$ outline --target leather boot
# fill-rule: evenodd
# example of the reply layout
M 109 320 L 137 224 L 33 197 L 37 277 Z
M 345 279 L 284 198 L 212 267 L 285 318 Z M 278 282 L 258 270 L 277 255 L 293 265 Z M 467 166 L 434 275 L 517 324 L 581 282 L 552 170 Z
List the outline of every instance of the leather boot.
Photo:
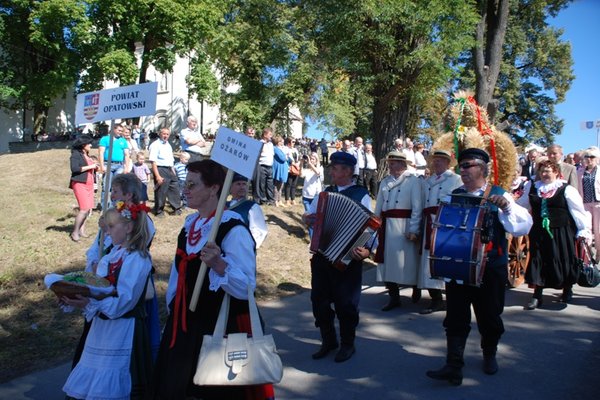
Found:
M 564 287 L 563 292 L 560 301 L 564 303 L 570 303 L 572 302 L 573 294 L 572 287 L 571 285 Z
M 386 288 L 388 289 L 389 297 L 389 301 L 381 310 L 385 312 L 401 306 L 400 296 L 399 291 L 399 287 L 397 283 L 386 282 Z
M 412 292 L 411 299 L 413 303 L 417 303 L 421 298 L 421 289 L 420 289 L 415 286 L 414 285 Z
M 333 326 L 327 327 L 321 327 L 320 330 L 322 341 L 321 345 L 318 351 L 312 354 L 312 358 L 316 360 L 324 358 L 328 354 L 333 350 L 335 350 L 338 346 L 337 336 L 335 330 Z
M 498 365 L 496 359 L 496 347 L 492 348 L 483 348 L 483 372 L 489 375 L 497 374 L 498 369 Z
M 464 352 L 466 341 L 466 337 L 447 337 L 447 357 L 446 364 L 441 369 L 435 370 L 430 370 L 426 372 L 427 376 L 433 379 L 440 380 L 446 380 L 451 384 L 457 386 L 461 385 L 463 377 L 462 372 L 462 368 L 464 365 Z
M 437 311 L 441 311 L 445 310 L 445 306 L 443 301 L 442 292 L 440 289 L 429 289 L 429 292 L 432 299 L 430 305 L 426 308 L 418 312 L 423 315 L 430 314 Z

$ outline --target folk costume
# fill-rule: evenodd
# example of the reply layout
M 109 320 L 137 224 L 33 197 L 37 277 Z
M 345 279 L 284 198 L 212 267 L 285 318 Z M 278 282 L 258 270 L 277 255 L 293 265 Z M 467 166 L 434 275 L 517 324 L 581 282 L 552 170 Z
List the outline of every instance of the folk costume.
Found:
M 418 270 L 417 287 L 420 289 L 428 289 L 432 300 L 431 307 L 422 310 L 421 313 L 426 314 L 443 309 L 442 291 L 445 286 L 444 280 L 432 279 L 431 275 L 429 257 L 431 250 L 431 238 L 433 223 L 437 213 L 440 201 L 447 198 L 454 189 L 463 185 L 460 176 L 449 169 L 439 175 L 433 174 L 423 181 L 423 234 L 420 246 L 420 264 Z
M 422 180 L 412 171 L 406 170 L 397 178 L 390 175 L 381 181 L 376 203 L 375 214 L 382 218 L 382 224 L 379 230 L 378 241 L 379 241 L 375 259 L 377 263 L 377 281 L 385 282 L 390 296 L 390 303 L 382 311 L 387 311 L 400 304 L 399 299 L 399 285 L 416 286 L 420 261 L 419 251 L 417 243 L 408 239 L 406 235 L 411 233 L 416 236 L 420 235 L 423 205 L 422 190 Z
M 63 388 L 68 396 L 79 399 L 118 399 L 143 398 L 151 375 L 152 362 L 148 332 L 144 323 L 146 316 L 144 305 L 144 295 L 152 265 L 151 258 L 142 256 L 139 252 L 128 250 L 116 245 L 112 251 L 101 259 L 98 265 L 98 275 L 104 276 L 116 287 L 118 296 L 99 300 L 91 299 L 83 311 L 87 321 L 92 323 L 86 338 L 81 358 L 69 376 Z
M 568 294 L 571 290 L 572 285 L 576 283 L 580 271 L 576 263 L 575 238 L 580 237 L 591 238 L 591 219 L 589 213 L 585 210 L 582 199 L 577 190 L 563 180 L 558 179 L 550 183 L 545 184 L 541 181 L 536 181 L 532 186 L 530 182 L 525 186 L 524 194 L 517 203 L 531 210 L 533 221 L 533 226 L 529 234 L 531 258 L 525 275 L 526 281 L 529 285 L 537 287 L 534 293 L 535 303 L 527 309 L 531 309 L 541 306 L 542 300 L 542 287 L 561 288 Z
M 265 239 L 268 233 L 268 230 L 263 212 L 260 206 L 252 200 L 248 199 L 238 199 L 227 202 L 227 208 L 239 214 L 250 231 L 258 249 Z
M 250 323 L 248 311 L 247 286 L 255 287 L 256 261 L 253 238 L 237 213 L 226 210 L 223 214 L 215 242 L 221 249 L 223 259 L 227 265 L 224 276 L 220 276 L 208 267 L 200 294 L 196 310 L 192 312 L 189 308 L 191 298 L 201 263 L 199 253 L 206 244 L 214 217 L 202 218 L 196 213 L 188 216 L 178 238 L 177 254 L 172 267 L 166 296 L 169 314 L 165 327 L 155 368 L 149 398 L 156 399 L 185 399 L 191 396 L 206 399 L 273 399 L 274 395 L 272 385 L 237 387 L 195 386 L 192 381 L 195 372 L 204 334 L 212 334 L 214 329 L 225 291 L 231 295 L 231 301 L 227 326 L 227 333 L 240 332 L 250 332 Z

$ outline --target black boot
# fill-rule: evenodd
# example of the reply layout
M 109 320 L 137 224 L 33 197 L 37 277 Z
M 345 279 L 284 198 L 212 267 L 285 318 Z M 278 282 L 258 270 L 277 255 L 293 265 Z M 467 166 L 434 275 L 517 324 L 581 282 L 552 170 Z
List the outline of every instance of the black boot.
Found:
M 322 340 L 321 346 L 318 351 L 312 354 L 312 358 L 316 360 L 323 358 L 329 353 L 333 350 L 335 350 L 338 346 L 337 336 L 335 331 L 335 327 L 330 326 L 325 328 L 321 327 L 320 329 Z
M 420 289 L 415 286 L 414 285 L 411 297 L 411 299 L 413 303 L 417 303 L 421 298 L 421 289 Z
M 386 282 L 386 287 L 388 290 L 389 296 L 389 300 L 387 304 L 380 310 L 384 311 L 389 311 L 397 307 L 401 307 L 401 304 L 398 284 L 391 282 Z
M 498 365 L 496 359 L 496 347 L 492 348 L 487 348 L 483 349 L 483 372 L 489 375 L 497 374 L 498 369 Z
M 354 343 L 355 339 L 355 328 L 348 324 L 344 321 L 340 321 L 340 330 L 341 344 L 340 349 L 337 353 L 334 359 L 335 363 L 340 363 L 346 361 L 351 358 L 355 351 Z
M 526 310 L 532 310 L 536 308 L 541 308 L 543 304 L 543 287 L 536 286 L 534 290 L 534 293 L 531 300 L 530 301 L 525 307 Z
M 433 379 L 440 380 L 446 380 L 451 384 L 457 386 L 461 385 L 463 377 L 462 372 L 462 368 L 464 365 L 464 358 L 463 358 L 466 341 L 466 337 L 447 337 L 447 360 L 445 365 L 439 370 L 431 370 L 426 372 L 427 376 Z
M 561 302 L 566 303 L 571 303 L 572 301 L 573 295 L 572 286 L 570 285 L 564 287 L 563 292 L 561 298 Z
M 441 311 L 445 310 L 445 306 L 443 301 L 442 292 L 440 289 L 428 289 L 429 292 L 432 299 L 429 307 L 422 310 L 419 313 L 423 315 L 429 314 L 437 311 Z

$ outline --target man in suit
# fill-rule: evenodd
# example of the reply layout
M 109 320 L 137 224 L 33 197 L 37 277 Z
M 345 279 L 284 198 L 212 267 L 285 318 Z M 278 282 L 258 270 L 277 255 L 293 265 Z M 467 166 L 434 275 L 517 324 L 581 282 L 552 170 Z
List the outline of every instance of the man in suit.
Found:
M 577 171 L 576 167 L 565 162 L 563 162 L 563 150 L 561 146 L 557 144 L 552 144 L 547 149 L 547 153 L 548 159 L 555 162 L 559 164 L 560 168 L 561 176 L 558 178 L 565 180 L 570 185 L 578 189 L 579 186 L 577 178 Z
M 535 170 L 536 166 L 535 165 L 535 161 L 538 156 L 538 152 L 535 148 L 528 151 L 526 163 L 523 166 L 521 175 L 527 177 L 528 180 L 533 181 L 535 180 L 536 171 Z

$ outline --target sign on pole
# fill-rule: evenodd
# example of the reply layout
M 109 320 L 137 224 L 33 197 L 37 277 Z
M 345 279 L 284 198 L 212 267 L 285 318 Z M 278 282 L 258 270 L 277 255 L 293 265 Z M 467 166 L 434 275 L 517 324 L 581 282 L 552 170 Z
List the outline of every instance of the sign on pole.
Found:
M 216 139 L 212 148 L 211 157 L 212 160 L 242 175 L 249 179 L 253 179 L 253 175 L 262 147 L 263 143 L 247 136 L 243 134 L 221 126 L 216 133 Z
M 77 96 L 75 121 L 75 125 L 81 125 L 94 122 L 108 120 L 131 118 L 148 115 L 154 115 L 156 112 L 157 82 L 150 82 L 137 85 L 132 85 L 92 92 L 82 93 Z
M 229 193 L 233 178 L 234 171 L 250 179 L 252 179 L 255 168 L 262 149 L 263 142 L 254 139 L 225 127 L 220 127 L 216 134 L 216 139 L 211 152 L 211 160 L 215 161 L 228 169 L 224 184 L 223 185 L 214 218 L 214 222 L 209 233 L 208 242 L 212 242 L 216 237 L 218 229 Z M 190 302 L 189 307 L 190 311 L 195 311 L 199 297 L 207 267 L 202 261 Z

